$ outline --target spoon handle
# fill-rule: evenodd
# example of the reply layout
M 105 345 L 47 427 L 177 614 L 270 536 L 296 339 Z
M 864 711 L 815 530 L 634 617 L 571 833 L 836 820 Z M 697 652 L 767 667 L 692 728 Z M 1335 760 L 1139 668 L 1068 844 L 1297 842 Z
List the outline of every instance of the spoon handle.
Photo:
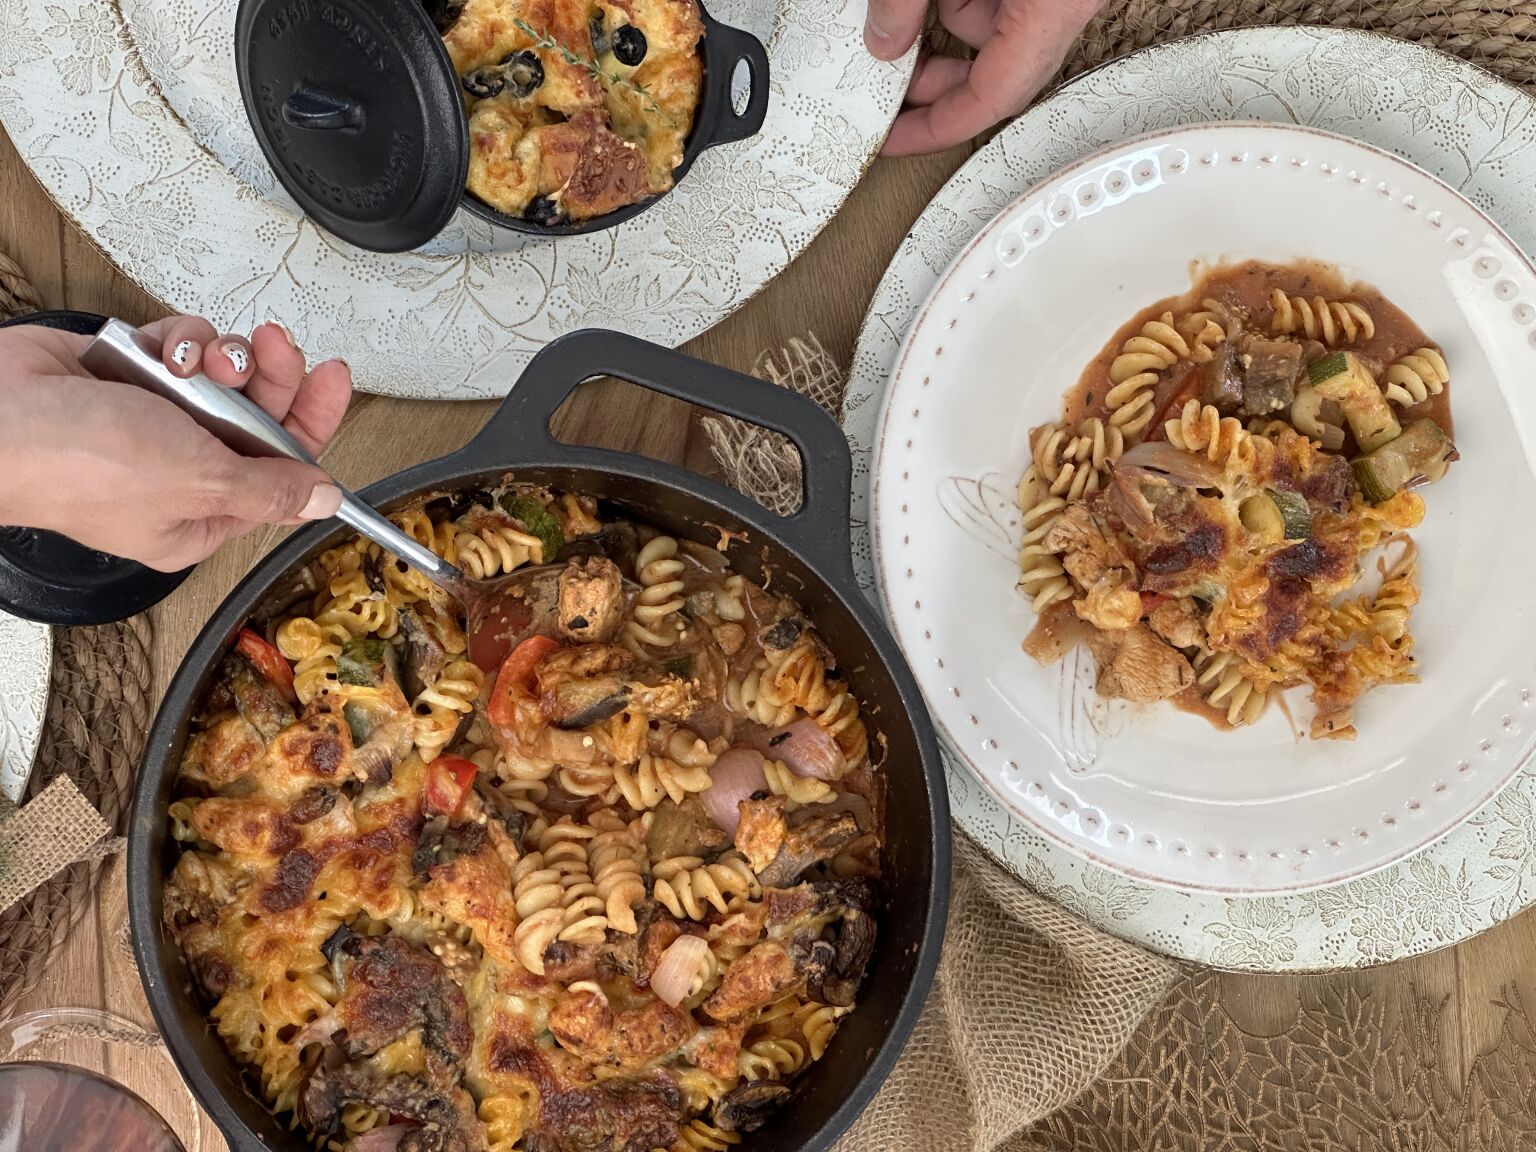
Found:
M 100 379 L 116 380 L 143 388 L 176 405 L 207 431 L 239 454 L 257 457 L 286 457 L 313 465 L 316 460 L 276 420 L 234 388 L 221 386 L 202 374 L 180 379 L 163 364 L 158 343 L 151 337 L 120 320 L 109 319 L 80 357 L 80 364 Z M 462 573 L 342 487 L 343 500 L 336 517 L 454 593 L 463 581 Z

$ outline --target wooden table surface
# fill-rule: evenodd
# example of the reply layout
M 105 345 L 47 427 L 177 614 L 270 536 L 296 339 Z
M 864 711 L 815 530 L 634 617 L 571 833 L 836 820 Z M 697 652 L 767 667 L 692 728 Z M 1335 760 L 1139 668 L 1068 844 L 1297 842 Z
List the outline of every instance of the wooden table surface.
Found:
M 748 370 L 761 351 L 810 330 L 842 364 L 849 361 L 867 302 L 898 244 L 930 198 L 970 153 L 968 146 L 934 157 L 877 161 L 834 222 L 794 264 L 737 314 L 685 347 L 695 355 L 738 369 Z M 1258 1037 L 1291 1028 L 1302 1005 L 1322 998 L 1398 1004 L 1417 999 L 1443 1006 L 1432 1043 L 1450 1081 L 1460 1086 L 1479 1054 L 1495 1046 L 1511 994 L 1525 993 L 1536 1004 L 1536 918 L 1528 914 L 1460 947 L 1383 968 L 1351 974 L 1300 977 L 1220 976 L 1220 1006 L 1244 1031 Z M 106 313 L 142 324 L 165 310 L 121 275 L 88 239 L 61 218 L 0 130 L 0 247 L 27 271 L 47 305 Z M 348 486 L 360 486 L 456 447 L 480 427 L 492 409 L 491 403 L 432 403 L 359 395 L 324 463 Z M 85 917 L 47 978 L 19 1005 L 18 1012 L 57 1006 L 104 1007 L 147 1026 L 150 1020 L 131 959 L 123 948 L 126 915 L 118 862 L 101 887 L 94 914 Z M 624 385 L 588 385 L 567 406 L 558 424 L 564 439 L 629 448 L 706 470 L 712 466 L 697 421 L 686 405 Z M 231 544 L 199 568 L 180 590 L 154 611 L 154 666 L 158 693 L 213 608 L 280 534 L 276 529 Z M 222 1151 L 224 1144 L 205 1121 L 201 1148 Z M 148 1054 L 125 1059 L 158 1061 Z

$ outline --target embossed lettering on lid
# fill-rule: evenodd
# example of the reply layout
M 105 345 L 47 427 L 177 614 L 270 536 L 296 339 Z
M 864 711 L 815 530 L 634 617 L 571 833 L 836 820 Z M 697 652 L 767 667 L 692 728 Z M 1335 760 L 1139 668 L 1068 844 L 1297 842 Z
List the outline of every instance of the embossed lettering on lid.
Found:
M 325 229 L 362 248 L 397 252 L 422 245 L 446 225 L 463 196 L 468 154 L 467 124 L 457 83 L 444 46 L 421 0 L 241 0 L 236 23 L 236 67 L 242 95 L 253 130 L 275 175 L 308 215 Z

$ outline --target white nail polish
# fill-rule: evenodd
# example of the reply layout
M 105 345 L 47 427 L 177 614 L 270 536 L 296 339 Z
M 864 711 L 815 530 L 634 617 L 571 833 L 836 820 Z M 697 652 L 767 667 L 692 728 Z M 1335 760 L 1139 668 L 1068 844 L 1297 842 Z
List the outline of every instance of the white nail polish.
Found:
M 223 349 L 236 371 L 243 374 L 249 366 L 249 356 L 244 346 L 236 343 L 227 343 Z
M 179 367 L 185 367 L 189 360 L 192 352 L 196 345 L 192 340 L 182 340 L 174 349 L 171 357 L 173 362 Z

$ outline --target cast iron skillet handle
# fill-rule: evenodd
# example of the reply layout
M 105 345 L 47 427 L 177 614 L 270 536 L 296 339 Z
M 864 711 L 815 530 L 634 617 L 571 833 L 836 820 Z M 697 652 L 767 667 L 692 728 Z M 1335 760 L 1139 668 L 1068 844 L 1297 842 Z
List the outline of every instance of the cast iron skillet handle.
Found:
M 770 66 L 765 48 L 757 38 L 749 33 L 723 24 L 711 23 L 707 29 L 709 70 L 707 80 L 710 90 L 708 100 L 712 106 L 719 109 L 719 118 L 707 147 L 744 140 L 756 135 L 763 126 L 769 102 Z M 738 67 L 744 61 L 749 69 L 749 97 L 745 109 L 738 115 L 732 102 L 732 80 Z
M 798 553 L 811 557 L 836 574 L 851 577 L 851 549 L 848 519 L 852 477 L 851 454 L 841 427 L 816 403 L 794 392 L 619 332 L 591 329 L 569 333 L 547 345 L 531 361 L 502 405 L 462 453 L 473 463 L 542 458 L 560 462 L 563 457 L 580 466 L 602 467 L 604 460 L 630 459 L 629 453 L 560 444 L 550 432 L 550 418 L 579 384 L 596 377 L 611 376 L 783 434 L 799 449 L 803 462 L 804 489 L 801 507 L 788 517 L 778 517 L 778 529 Z M 663 474 L 663 480 L 689 490 L 710 489 L 709 498 L 728 505 L 745 506 L 758 520 L 776 517 L 740 494 L 678 466 L 647 460 L 647 465 Z

